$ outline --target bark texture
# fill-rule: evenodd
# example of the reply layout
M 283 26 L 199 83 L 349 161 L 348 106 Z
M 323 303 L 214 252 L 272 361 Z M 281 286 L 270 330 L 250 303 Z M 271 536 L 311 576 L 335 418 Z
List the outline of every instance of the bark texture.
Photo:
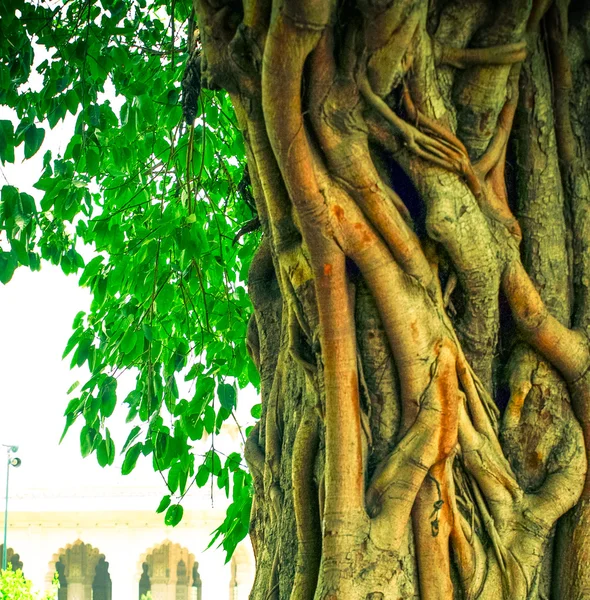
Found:
M 248 166 L 264 237 L 252 265 L 249 284 L 254 310 L 247 343 L 262 378 L 263 417 L 247 440 L 246 455 L 255 483 L 251 531 L 258 569 L 251 600 L 540 599 L 590 599 L 590 479 L 587 468 L 590 428 L 590 2 L 562 0 L 196 0 L 203 84 L 230 92 L 246 143 Z

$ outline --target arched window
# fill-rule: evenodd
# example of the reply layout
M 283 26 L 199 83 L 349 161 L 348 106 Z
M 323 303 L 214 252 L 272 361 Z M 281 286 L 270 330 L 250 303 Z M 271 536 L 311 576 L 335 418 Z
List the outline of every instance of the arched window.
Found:
M 108 569 L 108 563 L 99 550 L 79 540 L 67 546 L 54 555 L 53 559 L 49 566 L 48 581 L 53 578 L 53 574 L 57 571 L 60 587 L 58 593 L 58 600 L 66 600 L 73 597 L 82 600 L 112 600 L 112 584 Z
M 58 575 L 59 586 L 57 600 L 67 600 L 67 579 L 65 573 L 65 556 L 60 556 L 58 560 L 55 564 L 55 570 Z
M 201 579 L 198 568 L 198 564 L 196 561 L 193 566 L 192 573 L 191 599 L 192 600 L 202 600 L 202 584 Z
M 176 592 L 176 600 L 189 600 L 189 580 L 188 576 L 186 563 L 182 559 L 177 563 Z
M 139 599 L 141 600 L 142 596 L 145 596 L 151 589 L 151 585 L 150 578 L 148 572 L 148 563 L 143 561 L 142 566 L 142 574 L 139 581 Z
M 95 574 L 92 586 L 92 600 L 112 600 L 112 584 L 109 572 L 108 571 L 108 564 L 105 560 L 104 556 L 101 555 L 95 569 Z
M 13 571 L 20 569 L 22 572 L 23 568 L 23 563 L 20 559 L 20 555 L 14 552 L 12 548 L 8 547 L 7 552 L 7 565 L 10 564 Z M 0 557 L 3 556 L 4 545 L 0 543 Z
M 139 598 L 150 590 L 154 597 L 174 598 L 176 600 L 192 600 L 191 574 L 193 573 L 194 557 L 186 548 L 174 543 L 166 541 L 153 547 L 142 556 L 139 563 L 142 567 L 142 573 L 139 584 Z

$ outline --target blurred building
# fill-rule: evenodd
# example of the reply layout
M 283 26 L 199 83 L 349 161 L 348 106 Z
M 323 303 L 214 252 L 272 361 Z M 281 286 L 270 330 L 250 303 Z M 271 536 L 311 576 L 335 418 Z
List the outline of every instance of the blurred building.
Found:
M 212 532 L 224 518 L 224 507 L 211 508 L 211 501 L 204 489 L 184 499 L 185 513 L 182 522 L 174 528 L 164 526 L 162 514 L 156 514 L 154 509 L 161 497 L 161 490 L 157 488 L 116 486 L 95 488 L 87 486 L 76 489 L 29 489 L 9 495 L 8 558 L 14 568 L 20 568 L 38 591 L 49 588 L 55 572 L 60 576 L 59 600 L 136 600 L 149 591 L 153 600 L 247 600 L 252 583 L 254 568 L 251 551 L 246 542 L 238 548 L 229 564 L 225 564 L 225 554 L 219 549 L 206 549 Z

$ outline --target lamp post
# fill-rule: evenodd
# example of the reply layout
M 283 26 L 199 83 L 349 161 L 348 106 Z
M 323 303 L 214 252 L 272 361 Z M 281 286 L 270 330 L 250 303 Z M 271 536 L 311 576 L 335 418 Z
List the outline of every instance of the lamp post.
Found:
M 5 501 L 4 524 L 4 537 L 3 542 L 2 565 L 2 570 L 6 570 L 7 566 L 7 536 L 8 514 L 8 504 L 9 482 L 9 477 L 10 467 L 18 468 L 21 464 L 21 459 L 11 454 L 18 452 L 18 447 L 10 445 L 2 444 L 3 446 L 7 448 L 7 459 L 6 482 L 6 496 Z

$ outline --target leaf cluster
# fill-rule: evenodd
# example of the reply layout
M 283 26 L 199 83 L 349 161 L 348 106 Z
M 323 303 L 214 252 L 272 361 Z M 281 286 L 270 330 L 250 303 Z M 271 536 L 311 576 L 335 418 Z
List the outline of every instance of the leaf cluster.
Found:
M 6 570 L 0 571 L 0 600 L 55 600 L 57 597 L 57 590 L 58 586 L 57 573 L 54 579 L 53 586 L 53 590 L 47 592 L 42 596 L 32 591 L 32 582 L 26 579 L 20 569 L 13 571 L 9 562 Z
M 187 126 L 182 119 L 180 83 L 187 58 L 191 8 L 189 0 L 73 0 L 53 3 L 24 0 L 0 0 L 0 104 L 9 108 L 11 117 L 0 121 L 0 163 L 14 163 L 22 153 L 26 162 L 42 150 L 45 139 L 73 125 L 59 155 L 44 152 L 41 172 L 34 175 L 38 198 L 7 184 L 1 189 L 0 228 L 0 282 L 7 283 L 20 265 L 37 271 L 44 260 L 60 265 L 65 274 L 79 273 L 79 283 L 93 295 L 90 309 L 76 315 L 65 353 L 73 366 L 87 366 L 91 376 L 70 390 L 64 435 L 74 422 L 81 421 L 80 446 L 83 457 L 94 454 L 101 466 L 112 465 L 122 452 L 122 474 L 131 474 L 141 456 L 150 457 L 154 470 L 162 473 L 167 489 L 158 509 L 170 526 L 182 519 L 182 499 L 193 484 L 203 487 L 211 476 L 233 501 L 227 521 L 217 533 L 230 553 L 247 531 L 251 482 L 237 455 L 222 457 L 213 448 L 203 457 L 195 456 L 193 443 L 208 436 L 212 440 L 236 407 L 237 390 L 251 383 L 258 386 L 258 373 L 247 356 L 244 340 L 250 309 L 244 282 L 257 240 L 256 232 L 233 243 L 237 230 L 254 215 L 238 189 L 244 174 L 244 147 L 228 97 L 220 92 L 201 92 L 195 125 Z M 117 405 L 124 406 L 130 428 L 128 438 L 119 451 L 107 425 Z M 118 378 L 128 370 L 136 375 L 135 389 L 123 399 L 118 393 Z M 93 256 L 87 263 L 81 254 Z

